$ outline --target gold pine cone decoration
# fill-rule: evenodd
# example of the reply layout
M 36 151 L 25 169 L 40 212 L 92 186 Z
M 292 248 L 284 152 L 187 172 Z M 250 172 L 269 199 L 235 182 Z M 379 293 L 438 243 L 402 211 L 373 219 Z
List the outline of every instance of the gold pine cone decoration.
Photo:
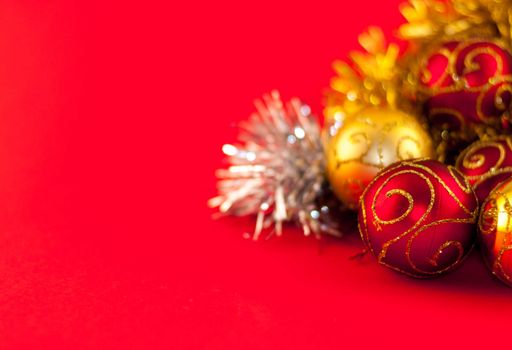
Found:
M 335 134 L 329 141 L 327 147 L 327 175 L 334 192 L 345 205 L 351 209 L 357 209 L 360 196 L 366 187 L 380 170 L 397 161 L 419 158 L 434 158 L 435 152 L 431 136 L 417 118 L 404 112 L 386 107 L 379 108 L 369 107 L 354 115 L 348 117 L 339 124 L 341 124 Z

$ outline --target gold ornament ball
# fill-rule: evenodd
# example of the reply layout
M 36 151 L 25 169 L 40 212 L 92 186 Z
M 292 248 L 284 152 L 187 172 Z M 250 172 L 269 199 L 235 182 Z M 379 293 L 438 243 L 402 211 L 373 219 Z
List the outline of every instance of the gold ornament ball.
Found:
M 485 260 L 489 268 L 493 274 L 507 284 L 512 286 L 512 184 L 512 178 L 509 178 L 498 185 L 491 193 L 482 204 L 478 226 L 478 236 L 481 249 Z
M 417 118 L 401 111 L 385 107 L 381 108 L 370 107 L 340 121 L 335 134 L 330 140 L 327 146 L 327 175 L 332 188 L 341 201 L 351 209 L 357 209 L 359 200 L 365 188 L 380 170 L 397 161 L 419 158 L 433 158 L 435 154 L 433 143 L 430 135 Z

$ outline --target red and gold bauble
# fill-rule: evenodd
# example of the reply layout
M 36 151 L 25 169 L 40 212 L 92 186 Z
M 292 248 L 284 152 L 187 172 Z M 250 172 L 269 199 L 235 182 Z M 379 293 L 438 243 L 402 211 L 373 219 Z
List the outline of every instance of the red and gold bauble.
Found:
M 445 165 L 437 161 L 425 159 L 396 163 L 381 171 L 366 189 L 361 199 L 358 218 L 361 237 L 380 263 L 394 270 L 416 277 L 428 277 L 435 276 L 455 268 L 461 263 L 473 246 L 476 234 L 475 225 L 478 209 L 477 200 L 467 180 L 453 167 Z
M 425 112 L 434 128 L 447 132 L 456 132 L 462 139 L 471 139 L 474 125 L 485 125 L 494 127 L 507 126 L 512 99 L 512 55 L 502 44 L 487 40 L 470 40 L 468 41 L 454 41 L 445 43 L 435 48 L 425 59 L 420 66 L 419 90 L 424 96 L 424 104 Z
M 474 142 L 461 153 L 457 159 L 456 166 L 459 171 L 464 174 L 472 186 L 479 201 L 481 204 L 485 200 L 496 185 L 510 177 L 512 174 L 512 136 L 498 136 L 491 139 Z
M 485 201 L 482 206 L 478 227 L 479 227 L 479 238 L 480 244 L 483 254 L 488 266 L 494 275 L 506 283 L 512 286 L 512 179 L 508 179 L 496 187 Z
M 372 107 L 364 109 L 353 116 L 347 117 L 327 145 L 327 173 L 332 189 L 345 205 L 352 209 L 356 209 L 361 195 L 365 188 L 380 170 L 397 161 L 416 158 L 433 157 L 434 153 L 433 143 L 429 134 L 417 118 L 401 111 L 385 107 L 379 108 Z

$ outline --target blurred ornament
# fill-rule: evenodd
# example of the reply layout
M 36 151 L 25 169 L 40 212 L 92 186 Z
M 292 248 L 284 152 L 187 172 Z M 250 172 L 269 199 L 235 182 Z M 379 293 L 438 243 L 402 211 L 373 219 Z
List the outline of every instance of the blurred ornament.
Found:
M 512 178 L 505 181 L 496 187 L 485 201 L 482 206 L 479 222 L 479 239 L 481 248 L 486 262 L 493 274 L 506 283 L 512 286 Z
M 454 167 L 448 166 L 434 160 L 416 160 L 396 163 L 380 172 L 366 189 L 361 199 L 358 218 L 361 237 L 380 263 L 392 269 L 414 277 L 430 277 L 446 272 L 456 267 L 461 263 L 473 246 L 475 238 L 475 224 L 478 211 L 477 200 L 468 182 Z
M 424 59 L 420 72 L 419 90 L 427 96 L 425 107 L 428 116 L 434 126 L 446 124 L 445 129 L 454 130 L 463 130 L 469 123 L 499 125 L 501 117 L 508 118 L 512 99 L 512 57 L 508 50 L 495 43 L 488 41 L 466 41 L 464 42 L 449 42 L 436 49 Z
M 399 35 L 414 45 L 424 48 L 434 42 L 450 40 L 463 40 L 476 37 L 487 38 L 498 38 L 510 44 L 511 32 L 511 23 L 512 17 L 509 10 L 512 6 L 512 0 L 411 0 L 401 5 L 400 10 L 407 22 L 399 28 Z
M 495 186 L 508 178 L 512 175 L 512 136 L 498 136 L 490 139 L 474 142 L 461 153 L 457 159 L 456 166 L 459 171 L 465 175 L 475 192 L 480 203 L 483 203 Z
M 510 124 L 510 110 L 512 102 L 512 57 L 508 50 L 496 42 L 485 40 L 448 41 L 430 52 L 419 65 L 418 97 L 420 101 L 424 101 L 424 111 L 431 123 L 433 135 L 438 143 L 442 142 L 441 153 L 459 146 L 460 142 L 469 142 L 478 137 L 493 135 Z
M 249 121 L 241 124 L 240 145 L 225 144 L 222 151 L 228 156 L 229 168 L 217 171 L 219 196 L 211 199 L 208 204 L 212 207 L 218 207 L 221 213 L 238 216 L 257 214 L 257 220 L 253 239 L 257 239 L 264 228 L 275 226 L 276 235 L 281 235 L 283 222 L 292 221 L 299 224 L 306 235 L 325 233 L 340 235 L 337 222 L 333 217 L 339 205 L 329 189 L 325 176 L 326 169 L 323 144 L 321 138 L 321 130 L 317 119 L 312 115 L 309 107 L 297 99 L 293 99 L 285 106 L 276 90 L 270 94 L 263 96 L 263 100 L 255 100 L 256 111 Z
M 342 201 L 351 209 L 356 209 L 362 192 L 380 170 L 397 161 L 418 158 L 433 157 L 435 153 L 430 135 L 416 118 L 403 112 L 386 108 L 372 108 L 365 108 L 354 116 L 348 117 L 339 124 L 335 134 L 330 140 L 327 147 L 327 174 L 333 190 Z

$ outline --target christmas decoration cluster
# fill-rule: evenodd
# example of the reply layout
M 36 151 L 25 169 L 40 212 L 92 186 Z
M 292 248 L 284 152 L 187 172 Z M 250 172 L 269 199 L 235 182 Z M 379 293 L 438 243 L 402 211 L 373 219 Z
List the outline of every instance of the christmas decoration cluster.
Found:
M 407 21 L 396 31 L 405 49 L 395 43 L 387 43 L 383 31 L 373 26 L 358 38 L 363 50 L 352 52 L 347 59 L 333 63 L 336 73 L 326 97 L 323 124 L 316 119 L 307 105 L 295 98 L 285 105 L 275 91 L 255 102 L 257 111 L 241 128 L 239 143 L 222 147 L 230 167 L 217 172 L 219 195 L 208 203 L 225 215 L 256 215 L 256 223 L 253 238 L 257 239 L 266 228 L 280 236 L 284 222 L 297 223 L 306 234 L 341 236 L 345 211 L 357 211 L 360 236 L 368 249 L 382 265 L 412 277 L 432 277 L 450 271 L 461 264 L 475 245 L 479 247 L 491 272 L 505 283 L 512 285 L 512 0 L 411 0 L 399 9 Z

